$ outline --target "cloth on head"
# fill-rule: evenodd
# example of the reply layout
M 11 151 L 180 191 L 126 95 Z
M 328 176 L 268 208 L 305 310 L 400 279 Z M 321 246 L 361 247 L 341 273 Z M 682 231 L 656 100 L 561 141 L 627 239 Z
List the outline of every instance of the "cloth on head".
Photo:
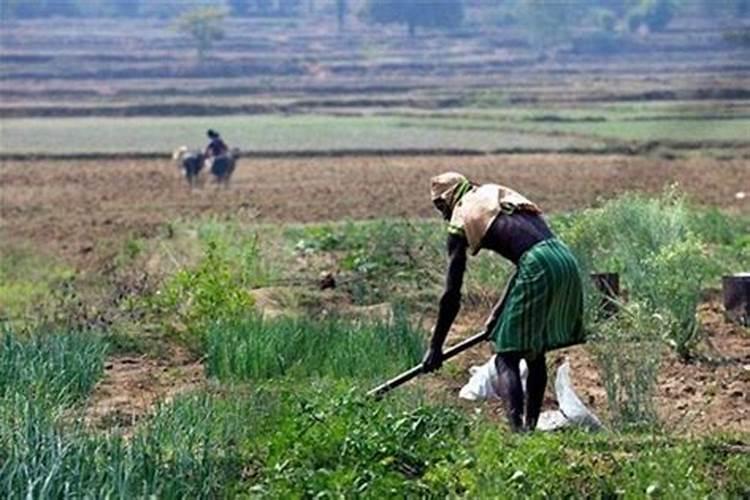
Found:
M 469 180 L 464 175 L 454 172 L 447 172 L 431 178 L 431 195 L 433 202 L 439 199 L 444 201 L 448 207 L 452 209 L 460 199 L 462 195 L 466 193 L 471 187 Z
M 504 213 L 509 215 L 516 211 L 525 211 L 537 214 L 541 214 L 539 207 L 520 194 L 507 187 L 495 184 L 486 184 L 469 189 L 455 205 L 449 224 L 449 233 L 462 235 L 467 239 L 471 254 L 474 255 L 478 253 L 481 247 L 481 243 L 487 231 L 498 216 Z

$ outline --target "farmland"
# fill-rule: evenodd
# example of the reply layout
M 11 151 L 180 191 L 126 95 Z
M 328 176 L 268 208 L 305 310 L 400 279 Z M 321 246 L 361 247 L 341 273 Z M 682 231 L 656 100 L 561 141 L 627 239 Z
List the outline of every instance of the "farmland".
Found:
M 516 28 L 494 29 L 475 17 L 455 33 L 427 31 L 412 39 L 401 28 L 358 24 L 338 35 L 331 20 L 232 19 L 206 62 L 163 19 L 71 19 L 4 21 L 0 46 L 0 497 L 312 498 L 466 498 L 589 497 L 743 498 L 750 494 L 750 331 L 723 318 L 721 276 L 750 270 L 750 102 L 747 48 L 727 42 L 722 28 L 698 16 L 676 20 L 666 32 L 635 35 L 607 56 L 576 46 L 540 54 Z M 614 318 L 596 315 L 597 292 L 587 287 L 587 343 L 548 354 L 550 374 L 567 359 L 578 395 L 606 424 L 601 431 L 510 434 L 500 402 L 466 402 L 456 397 L 471 368 L 491 356 L 490 344 L 481 345 L 377 402 L 364 395 L 369 388 L 420 362 L 435 316 L 444 278 L 445 228 L 429 202 L 429 178 L 451 169 L 479 182 L 498 182 L 518 189 L 543 208 L 554 231 L 571 246 L 585 272 L 619 272 L 625 301 Z M 448 339 L 449 345 L 478 332 L 513 267 L 486 251 L 469 261 L 461 311 Z M 169 155 L 177 145 L 200 146 L 209 126 L 244 153 L 228 188 L 215 185 L 204 171 L 198 187 L 190 189 Z M 543 409 L 557 408 L 551 379 Z

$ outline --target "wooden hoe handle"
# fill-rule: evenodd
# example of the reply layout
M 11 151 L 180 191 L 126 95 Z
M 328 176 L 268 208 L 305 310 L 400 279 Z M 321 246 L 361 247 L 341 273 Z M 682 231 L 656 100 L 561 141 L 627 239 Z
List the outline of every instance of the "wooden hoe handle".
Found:
M 366 395 L 374 397 L 379 399 L 387 393 L 423 373 L 422 363 L 412 368 L 387 381 L 379 386 L 369 391 Z M 480 333 L 468 338 L 446 350 L 443 355 L 443 362 L 461 353 L 486 340 L 489 334 L 484 331 Z

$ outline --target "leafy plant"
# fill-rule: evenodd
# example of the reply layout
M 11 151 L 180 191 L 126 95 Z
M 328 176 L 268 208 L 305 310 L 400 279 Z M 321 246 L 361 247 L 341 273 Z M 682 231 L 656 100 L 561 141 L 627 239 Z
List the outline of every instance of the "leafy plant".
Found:
M 236 272 L 232 262 L 226 257 L 219 244 L 212 240 L 207 243 L 204 257 L 194 269 L 182 269 L 169 279 L 161 289 L 150 300 L 151 311 L 174 332 L 186 334 L 186 339 L 192 342 L 202 337 L 205 328 L 217 322 L 231 321 L 248 313 L 254 303 L 245 286 L 247 276 Z M 257 254 L 252 252 L 245 254 L 244 270 L 253 265 Z

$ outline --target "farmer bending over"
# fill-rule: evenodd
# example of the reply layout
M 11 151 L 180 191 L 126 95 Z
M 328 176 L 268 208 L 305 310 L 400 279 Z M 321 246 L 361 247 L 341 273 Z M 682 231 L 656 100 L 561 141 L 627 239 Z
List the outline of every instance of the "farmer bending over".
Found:
M 445 289 L 439 303 L 439 311 L 429 348 L 423 360 L 423 369 L 427 372 L 439 369 L 442 364 L 442 346 L 460 307 L 461 289 L 466 263 L 467 250 L 474 256 L 483 248 L 492 250 L 514 263 L 516 270 L 499 302 L 495 305 L 485 324 L 485 332 L 494 344 L 498 377 L 497 391 L 504 402 L 513 431 L 533 430 L 537 424 L 547 380 L 545 353 L 550 350 L 584 342 L 582 318 L 583 308 L 582 286 L 577 262 L 568 247 L 554 236 L 537 206 L 515 191 L 496 184 L 476 185 L 460 174 L 450 172 L 431 179 L 432 202 L 448 223 L 448 237 L 447 246 L 449 257 Z M 519 361 L 525 358 L 529 370 L 528 374 L 524 424 L 524 396 L 519 371 Z

